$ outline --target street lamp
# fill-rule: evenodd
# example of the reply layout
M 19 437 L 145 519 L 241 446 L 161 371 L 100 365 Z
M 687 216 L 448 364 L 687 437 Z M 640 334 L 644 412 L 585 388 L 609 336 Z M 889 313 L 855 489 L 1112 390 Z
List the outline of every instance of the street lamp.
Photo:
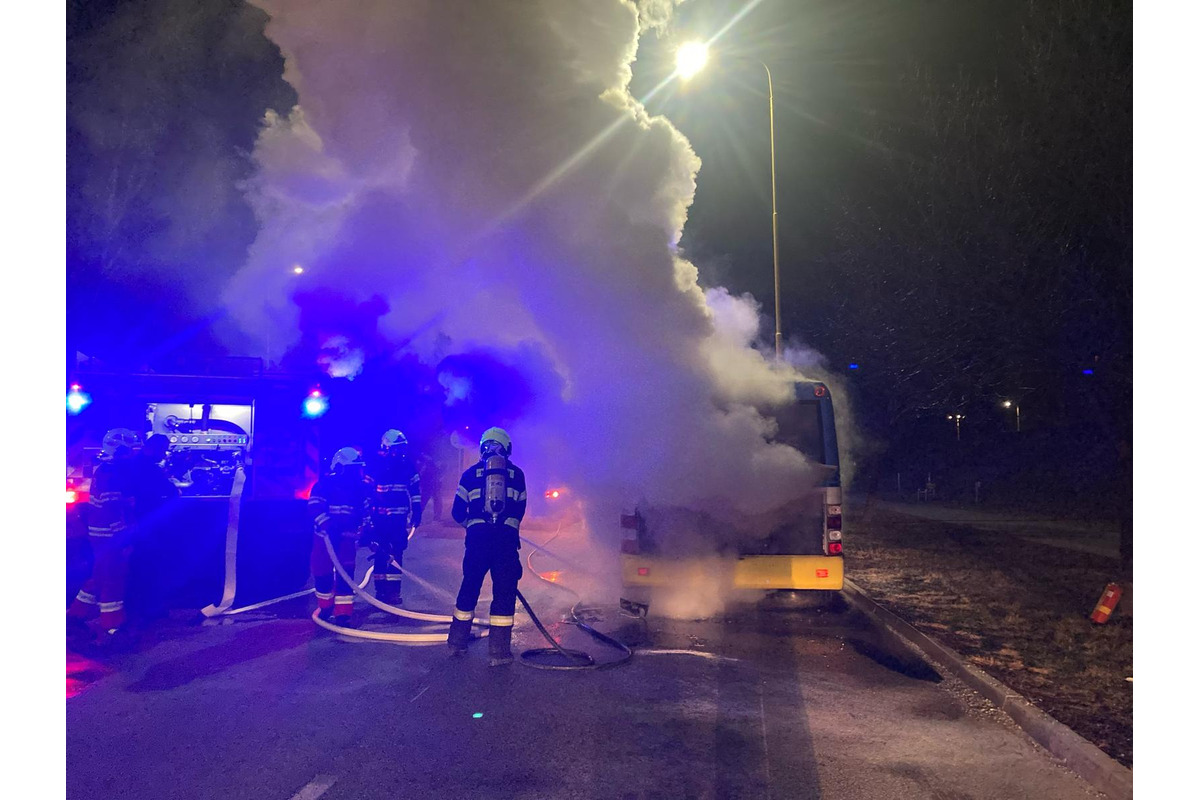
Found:
M 1019 404 L 1014 404 L 1014 402 L 1010 400 L 1004 400 L 1002 404 L 1004 408 L 1015 408 L 1016 420 L 1016 431 L 1020 433 L 1021 427 L 1020 418 L 1020 409 Z
M 948 413 L 946 419 L 955 422 L 956 440 L 961 441 L 961 420 L 965 419 L 965 415 L 959 414 L 955 414 L 949 415 Z
M 775 329 L 775 353 L 777 362 L 782 360 L 782 342 L 780 285 L 776 191 L 776 169 L 773 104 L 773 83 L 771 73 L 765 62 L 759 62 L 766 73 L 768 87 L 771 179 L 772 225 L 774 281 Z M 697 74 L 708 62 L 708 45 L 702 42 L 692 41 L 680 46 L 676 53 L 676 72 L 682 80 L 687 80 Z

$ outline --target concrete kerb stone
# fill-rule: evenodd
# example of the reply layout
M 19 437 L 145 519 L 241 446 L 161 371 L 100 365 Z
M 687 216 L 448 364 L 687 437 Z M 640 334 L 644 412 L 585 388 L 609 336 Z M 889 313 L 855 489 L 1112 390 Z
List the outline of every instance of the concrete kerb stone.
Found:
M 850 603 L 968 686 L 985 697 L 1005 713 L 1036 742 L 1103 793 L 1114 800 L 1127 800 L 1133 797 L 1133 778 L 1131 770 L 1110 757 L 1078 734 L 1037 707 L 1022 695 L 968 663 L 956 652 L 921 632 L 898 616 L 880 605 L 855 583 L 846 578 L 842 593 Z

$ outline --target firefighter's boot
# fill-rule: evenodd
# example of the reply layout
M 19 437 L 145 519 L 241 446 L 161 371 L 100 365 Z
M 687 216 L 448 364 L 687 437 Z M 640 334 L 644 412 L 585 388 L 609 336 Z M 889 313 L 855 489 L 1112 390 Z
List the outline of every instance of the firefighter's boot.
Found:
M 511 644 L 512 626 L 497 626 L 493 625 L 489 629 L 488 639 L 489 643 L 489 667 L 502 666 L 512 663 L 514 659 L 511 650 Z
M 472 624 L 470 620 L 461 620 L 456 618 L 452 620 L 448 637 L 448 646 L 452 656 L 463 656 L 466 652 L 470 637 L 471 627 Z

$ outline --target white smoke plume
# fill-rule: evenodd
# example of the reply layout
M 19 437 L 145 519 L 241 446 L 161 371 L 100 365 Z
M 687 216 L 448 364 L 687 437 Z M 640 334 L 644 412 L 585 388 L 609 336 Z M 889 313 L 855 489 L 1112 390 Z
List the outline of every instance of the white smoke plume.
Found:
M 552 476 L 586 498 L 592 529 L 615 528 L 619 511 L 638 502 L 697 510 L 733 527 L 786 506 L 813 484 L 812 470 L 797 450 L 769 442 L 775 423 L 756 408 L 785 401 L 798 372 L 771 364 L 751 345 L 758 335 L 757 303 L 698 285 L 697 270 L 676 251 L 701 164 L 685 137 L 663 117 L 650 117 L 628 89 L 640 31 L 666 26 L 673 2 L 643 2 L 644 16 L 630 0 L 547 0 L 511 3 L 371 0 L 253 0 L 271 16 L 265 31 L 286 56 L 285 78 L 298 91 L 299 105 L 286 117 L 268 114 L 254 154 L 259 172 L 247 188 L 262 227 L 246 263 L 225 294 L 246 333 L 284 337 L 297 330 L 290 264 L 304 264 L 304 280 L 354 297 L 384 296 L 391 310 L 380 322 L 380 333 L 434 364 L 446 354 L 488 351 L 506 355 L 541 394 L 509 427 L 532 492 Z

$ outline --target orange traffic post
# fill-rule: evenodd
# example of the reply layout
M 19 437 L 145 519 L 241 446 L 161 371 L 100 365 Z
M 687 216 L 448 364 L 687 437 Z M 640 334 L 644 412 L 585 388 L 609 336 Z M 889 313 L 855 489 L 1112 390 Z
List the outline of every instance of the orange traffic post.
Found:
M 1098 624 L 1102 624 L 1107 622 L 1120 599 L 1122 592 L 1120 585 L 1116 583 L 1109 583 L 1106 587 L 1101 597 L 1097 603 L 1090 617 L 1093 622 Z

